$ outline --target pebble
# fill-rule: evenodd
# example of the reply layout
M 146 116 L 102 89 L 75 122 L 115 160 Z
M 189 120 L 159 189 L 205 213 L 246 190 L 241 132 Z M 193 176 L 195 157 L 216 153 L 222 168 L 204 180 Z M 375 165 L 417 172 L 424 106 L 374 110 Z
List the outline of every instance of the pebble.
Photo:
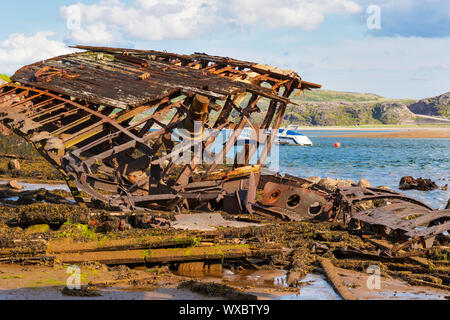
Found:
M 8 187 L 13 188 L 11 189 L 21 190 L 23 189 L 23 185 L 22 187 L 17 180 L 10 180 L 8 184 Z

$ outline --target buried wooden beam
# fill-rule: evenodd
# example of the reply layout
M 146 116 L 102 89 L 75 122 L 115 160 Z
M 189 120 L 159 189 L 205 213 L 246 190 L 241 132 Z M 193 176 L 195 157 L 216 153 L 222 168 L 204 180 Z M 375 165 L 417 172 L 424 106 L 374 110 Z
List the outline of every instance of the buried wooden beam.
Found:
M 328 258 L 319 257 L 319 261 L 328 279 L 331 283 L 335 289 L 344 300 L 358 300 L 355 296 L 348 288 L 343 280 L 339 275 L 336 268 Z
M 131 239 L 109 240 L 85 242 L 76 242 L 71 239 L 67 239 L 50 241 L 47 248 L 47 253 L 51 254 L 66 253 L 96 252 L 99 251 L 109 251 L 132 250 L 158 248 L 180 246 L 191 246 L 201 241 L 201 238 L 193 236 L 152 236 L 139 239 L 135 238 Z
M 265 257 L 283 252 L 281 248 L 257 248 L 246 245 L 219 245 L 211 247 L 194 247 L 182 248 L 142 250 L 103 251 L 79 253 L 63 253 L 54 255 L 55 258 L 64 263 L 73 264 L 87 262 L 96 262 L 108 265 L 133 264 L 152 263 L 165 263 L 191 261 L 235 259 L 250 257 Z

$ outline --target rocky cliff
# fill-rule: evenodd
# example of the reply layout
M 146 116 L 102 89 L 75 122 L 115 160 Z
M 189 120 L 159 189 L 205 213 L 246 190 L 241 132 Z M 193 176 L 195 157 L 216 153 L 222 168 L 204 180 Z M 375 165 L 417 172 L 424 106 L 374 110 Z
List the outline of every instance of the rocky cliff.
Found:
M 309 125 L 330 126 L 362 125 L 379 124 L 397 124 L 408 123 L 414 118 L 414 114 L 408 109 L 407 105 L 399 102 L 352 103 L 346 102 L 300 102 L 300 106 L 289 106 L 285 118 L 287 124 Z
M 418 114 L 432 116 L 450 117 L 450 92 L 438 96 L 430 98 L 424 99 L 412 104 L 408 107 L 411 112 Z

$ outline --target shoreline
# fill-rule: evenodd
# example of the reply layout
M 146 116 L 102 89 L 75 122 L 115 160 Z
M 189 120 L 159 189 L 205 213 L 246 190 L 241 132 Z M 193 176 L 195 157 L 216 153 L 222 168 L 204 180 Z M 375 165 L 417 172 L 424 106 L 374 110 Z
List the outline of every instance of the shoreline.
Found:
M 358 126 L 302 126 L 298 125 L 298 130 L 309 131 L 343 131 L 341 130 L 350 131 L 380 131 L 389 130 L 389 131 L 393 130 L 397 131 L 412 130 L 417 130 L 450 129 L 450 125 L 446 124 L 440 125 L 390 125 Z
M 450 128 L 446 128 L 432 129 L 410 129 L 400 130 L 388 132 L 372 132 L 368 131 L 364 132 L 359 131 L 358 133 L 347 134 L 329 135 L 325 135 L 325 137 L 336 137 L 359 138 L 393 138 L 416 139 L 450 139 Z
M 393 126 L 379 127 L 353 127 L 298 127 L 298 130 L 307 135 L 311 132 L 316 132 L 318 131 L 323 132 L 319 135 L 322 137 L 337 137 L 360 138 L 423 138 L 446 139 L 450 139 L 450 127 L 397 127 Z M 326 133 L 330 131 L 330 135 Z M 347 133 L 340 133 L 342 132 L 349 132 Z

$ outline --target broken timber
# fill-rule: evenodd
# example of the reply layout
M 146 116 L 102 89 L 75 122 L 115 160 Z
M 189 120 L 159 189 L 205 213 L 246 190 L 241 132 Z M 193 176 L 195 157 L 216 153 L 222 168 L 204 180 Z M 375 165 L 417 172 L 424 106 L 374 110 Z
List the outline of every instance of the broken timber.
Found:
M 100 263 L 110 265 L 131 264 L 154 263 L 167 263 L 191 261 L 198 261 L 217 260 L 222 261 L 225 259 L 236 259 L 252 257 L 266 257 L 283 252 L 281 248 L 256 248 L 246 245 L 219 245 L 210 247 L 198 247 L 176 248 L 163 249 L 139 250 L 98 251 L 73 253 L 58 253 L 53 256 L 63 263 L 78 263 L 94 261 Z

